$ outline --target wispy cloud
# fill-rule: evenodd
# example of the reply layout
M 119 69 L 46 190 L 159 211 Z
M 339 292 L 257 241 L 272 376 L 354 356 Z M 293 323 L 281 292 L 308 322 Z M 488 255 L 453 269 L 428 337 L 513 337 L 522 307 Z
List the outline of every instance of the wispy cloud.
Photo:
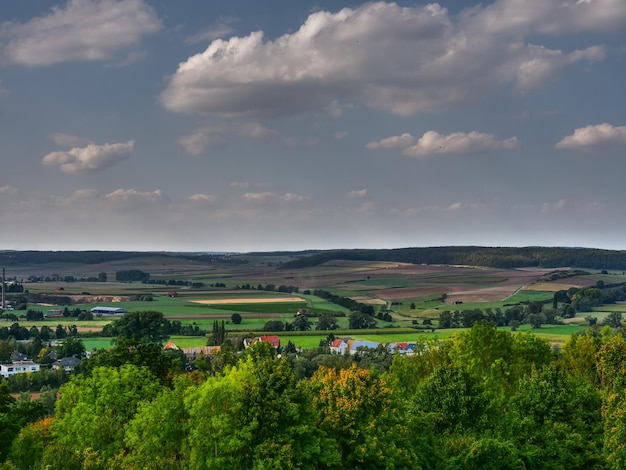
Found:
M 362 189 L 360 190 L 354 190 L 347 193 L 347 197 L 351 199 L 354 199 L 366 197 L 368 193 L 367 189 Z
M 61 147 L 78 147 L 87 144 L 88 142 L 87 140 L 77 136 L 71 134 L 63 133 L 54 133 L 50 135 L 50 139 L 57 145 Z
M 498 149 L 513 149 L 519 144 L 516 137 L 500 140 L 493 135 L 474 131 L 468 133 L 458 132 L 445 135 L 434 131 L 427 131 L 418 139 L 407 133 L 397 136 L 390 137 L 377 141 L 368 143 L 366 147 L 370 149 L 402 149 L 402 154 L 412 157 L 425 157 L 435 155 L 456 155 L 480 153 Z
M 238 21 L 236 20 L 238 19 L 230 17 L 231 18 L 221 18 L 208 28 L 200 31 L 188 37 L 185 42 L 193 44 L 210 41 L 224 37 L 230 34 L 234 31 L 232 24 Z

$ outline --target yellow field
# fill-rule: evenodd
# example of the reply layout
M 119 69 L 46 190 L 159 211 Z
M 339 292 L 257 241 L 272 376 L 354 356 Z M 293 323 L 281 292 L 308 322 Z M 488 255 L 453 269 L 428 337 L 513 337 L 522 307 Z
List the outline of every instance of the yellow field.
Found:
M 388 303 L 384 300 L 380 299 L 374 299 L 367 297 L 362 297 L 358 296 L 360 297 L 350 297 L 354 300 L 363 304 L 370 305 L 385 305 Z
M 305 300 L 299 297 L 281 297 L 271 298 L 264 297 L 260 298 L 239 298 L 204 300 L 196 300 L 191 302 L 207 305 L 228 304 L 271 303 L 294 302 L 306 302 Z

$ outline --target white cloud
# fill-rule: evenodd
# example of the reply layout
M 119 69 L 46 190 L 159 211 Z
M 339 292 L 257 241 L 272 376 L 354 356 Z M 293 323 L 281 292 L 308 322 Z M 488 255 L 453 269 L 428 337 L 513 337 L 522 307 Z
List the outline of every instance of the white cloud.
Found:
M 498 0 L 483 8 L 476 8 L 469 11 L 469 16 L 474 23 L 476 28 L 488 34 L 523 34 L 538 33 L 552 35 L 568 35 L 586 32 L 621 32 L 626 26 L 626 6 L 622 0 L 561 0 L 557 1 L 535 0 Z
M 134 189 L 123 189 L 121 188 L 105 195 L 106 200 L 116 203 L 147 204 L 152 204 L 165 203 L 169 202 L 169 198 L 160 190 L 156 190 L 149 192 L 141 192 Z
M 539 86 L 552 78 L 562 69 L 579 61 L 584 60 L 592 63 L 604 60 L 605 56 L 605 46 L 591 46 L 582 50 L 576 50 L 569 54 L 563 54 L 561 51 L 548 49 L 542 46 L 520 46 L 518 47 L 525 47 L 528 52 L 528 57 L 519 64 L 516 74 L 516 79 L 517 85 L 520 90 L 525 92 Z
M 189 197 L 189 200 L 196 202 L 202 202 L 211 203 L 216 201 L 216 197 L 214 195 L 198 193 L 193 195 Z
M 394 209 L 392 212 L 409 216 L 416 216 L 422 214 L 443 213 L 456 212 L 479 209 L 484 207 L 485 204 L 473 202 L 465 203 L 459 201 L 446 205 L 434 205 L 411 207 L 404 209 Z
M 397 136 L 388 137 L 380 141 L 367 143 L 366 147 L 370 149 L 403 149 L 402 154 L 413 157 L 423 157 L 432 155 L 465 154 L 479 153 L 499 149 L 514 149 L 518 143 L 516 136 L 503 140 L 499 140 L 491 134 L 480 133 L 475 131 L 467 133 L 458 132 L 446 135 L 433 131 L 426 131 L 419 140 L 407 133 Z
M 71 134 L 61 133 L 54 133 L 50 135 L 50 139 L 57 145 L 63 147 L 78 147 L 84 145 L 89 142 L 87 140 L 77 136 Z
M 336 131 L 333 136 L 335 140 L 338 140 L 346 138 L 349 134 L 347 131 Z
M 202 43 L 200 42 L 211 41 L 228 35 L 235 31 L 231 24 L 237 21 L 235 18 L 220 18 L 220 20 L 215 23 L 210 27 L 199 32 L 187 38 L 185 42 L 191 44 Z
M 0 194 L 13 194 L 17 193 L 17 188 L 14 187 L 10 185 L 3 185 L 5 186 L 0 186 Z
M 244 201 L 255 202 L 281 202 L 288 203 L 301 202 L 307 200 L 305 196 L 293 193 L 278 194 L 273 192 L 262 192 L 254 193 L 250 192 L 241 195 L 241 197 Z
M 347 193 L 347 197 L 353 199 L 367 197 L 368 193 L 367 189 L 364 189 L 360 190 L 354 190 Z
M 447 135 L 442 135 L 435 131 L 427 131 L 415 144 L 410 146 L 402 152 L 406 155 L 416 157 L 441 154 L 466 154 L 479 153 L 497 149 L 512 149 L 516 147 L 518 142 L 516 137 L 512 137 L 504 140 L 498 140 L 491 134 L 480 133 L 474 131 L 467 133 L 458 132 Z
M 404 133 L 399 136 L 393 136 L 385 138 L 379 141 L 370 142 L 365 146 L 369 149 L 395 149 L 397 148 L 404 149 L 414 144 L 416 140 L 415 137 L 408 133 Z
M 42 160 L 43 164 L 50 166 L 58 166 L 63 172 L 75 174 L 85 172 L 102 170 L 121 163 L 131 155 L 134 147 L 134 141 L 129 141 L 125 143 L 120 143 L 99 145 L 91 144 L 83 148 L 74 148 L 68 151 L 53 152 L 46 155 Z
M 356 9 L 345 8 L 335 13 L 321 11 L 311 14 L 296 32 L 268 41 L 260 30 L 245 36 L 213 41 L 205 51 L 189 58 L 180 64 L 161 96 L 163 104 L 172 111 L 247 116 L 253 115 L 266 116 L 287 115 L 312 111 L 327 112 L 338 117 L 345 106 L 359 105 L 399 115 L 411 115 L 421 112 L 439 111 L 473 103 L 500 86 L 514 84 L 524 91 L 542 84 L 573 63 L 582 60 L 596 61 L 603 57 L 602 48 L 597 46 L 570 53 L 524 42 L 524 35 L 533 33 L 543 21 L 542 17 L 530 15 L 517 30 L 492 28 L 486 33 L 482 28 L 492 16 L 492 9 L 477 8 L 455 18 L 437 4 L 403 8 L 394 3 L 365 3 Z M 576 18 L 582 23 L 587 10 L 576 8 L 566 21 Z M 499 4 L 524 9 L 519 0 L 508 0 Z M 621 7 L 614 3 L 614 9 L 626 15 L 626 2 Z
M 248 182 L 233 181 L 229 183 L 229 186 L 232 188 L 246 188 L 250 187 L 250 183 Z
M 32 66 L 40 66 L 76 60 L 100 60 L 109 58 L 119 51 L 138 44 L 143 35 L 154 33 L 161 29 L 161 24 L 151 7 L 142 0 L 69 0 L 65 7 L 53 7 L 49 14 L 32 19 L 24 23 L 3 23 L 2 33 L 10 38 L 5 47 L 5 54 L 14 62 Z
M 373 214 L 377 211 L 378 207 L 375 201 L 367 201 L 360 205 L 356 210 L 357 213 L 364 214 Z
M 566 207 L 568 201 L 564 199 L 560 199 L 560 200 L 553 202 L 546 202 L 542 204 L 542 212 L 549 212 L 553 211 L 560 210 Z
M 593 151 L 608 150 L 626 146 L 626 126 L 622 126 L 616 127 L 608 123 L 601 123 L 603 124 L 591 125 L 581 128 L 575 129 L 574 133 L 565 137 L 554 146 L 558 149 L 563 149 L 593 152 Z
M 217 129 L 207 128 L 203 129 L 200 129 L 189 135 L 183 137 L 178 140 L 179 144 L 183 147 L 188 154 L 192 156 L 197 156 L 201 155 L 209 148 L 222 148 L 226 146 L 227 142 Z
M 248 122 L 250 123 L 245 123 L 239 128 L 238 133 L 243 136 L 251 138 L 269 138 L 274 137 L 280 135 L 276 130 L 270 129 L 256 122 Z
M 72 199 L 79 200 L 88 200 L 93 199 L 97 197 L 99 193 L 98 190 L 94 189 L 79 189 L 74 191 L 72 195 Z

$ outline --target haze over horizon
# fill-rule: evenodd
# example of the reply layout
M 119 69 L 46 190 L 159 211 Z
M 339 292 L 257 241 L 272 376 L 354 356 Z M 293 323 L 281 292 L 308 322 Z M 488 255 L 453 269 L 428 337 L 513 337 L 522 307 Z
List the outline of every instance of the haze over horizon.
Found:
M 346 248 L 391 248 L 425 246 L 551 246 L 625 249 L 626 159 L 626 2 L 619 0 L 496 0 L 472 3 L 451 0 L 438 3 L 333 1 L 307 2 L 158 2 L 150 0 L 35 1 L 3 3 L 0 9 L 0 210 L 3 232 L 0 249 L 37 250 L 104 250 L 236 252 Z

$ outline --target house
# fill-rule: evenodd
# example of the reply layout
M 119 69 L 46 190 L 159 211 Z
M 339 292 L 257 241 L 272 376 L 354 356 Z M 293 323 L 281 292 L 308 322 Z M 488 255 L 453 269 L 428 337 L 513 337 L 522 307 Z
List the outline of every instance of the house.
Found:
M 91 313 L 96 316 L 100 317 L 104 315 L 122 315 L 128 312 L 123 308 L 109 307 L 97 306 L 91 309 Z
M 262 341 L 270 343 L 274 348 L 280 347 L 280 341 L 279 337 L 274 335 L 268 336 L 263 336 L 252 338 L 244 338 L 243 342 L 244 344 L 244 348 L 248 348 L 253 344 L 257 342 Z
M 40 365 L 35 363 L 32 361 L 17 361 L 10 364 L 0 364 L 0 375 L 5 378 L 8 378 L 9 376 L 21 373 L 36 372 L 40 370 Z
M 175 298 L 178 297 L 178 293 L 175 291 L 169 291 L 171 292 L 167 292 L 167 296 L 171 298 Z
M 202 355 L 206 356 L 218 354 L 221 350 L 221 346 L 203 346 L 199 347 L 180 348 L 186 356 L 190 358 L 195 358 Z
M 19 352 L 15 351 L 10 355 L 10 359 L 12 363 L 23 361 L 27 361 L 28 359 L 27 355 Z
M 395 353 L 406 355 L 410 355 L 414 354 L 417 350 L 417 343 L 399 342 L 397 343 L 389 343 L 387 346 L 388 351 Z
M 221 350 L 221 346 L 205 346 L 184 348 L 180 348 L 174 343 L 170 341 L 164 347 L 165 350 L 170 349 L 182 351 L 188 358 L 195 358 L 201 355 L 207 356 L 212 355 L 218 354 Z
M 297 311 L 297 315 L 304 315 L 308 316 L 310 313 L 309 309 L 303 308 L 302 308 Z
M 54 370 L 62 369 L 61 368 L 68 372 L 72 372 L 77 366 L 81 364 L 81 359 L 71 356 L 73 357 L 65 357 L 56 361 L 51 365 Z
M 331 353 L 342 354 L 346 353 L 345 352 L 348 348 L 348 344 L 345 340 L 341 339 L 335 339 L 330 345 L 330 349 Z
M 174 342 L 170 341 L 164 346 L 164 350 L 171 349 L 180 350 L 180 349 Z
M 274 335 L 275 336 L 260 336 L 259 339 L 260 341 L 269 342 L 274 348 L 278 348 L 280 345 L 280 341 L 279 337 Z

